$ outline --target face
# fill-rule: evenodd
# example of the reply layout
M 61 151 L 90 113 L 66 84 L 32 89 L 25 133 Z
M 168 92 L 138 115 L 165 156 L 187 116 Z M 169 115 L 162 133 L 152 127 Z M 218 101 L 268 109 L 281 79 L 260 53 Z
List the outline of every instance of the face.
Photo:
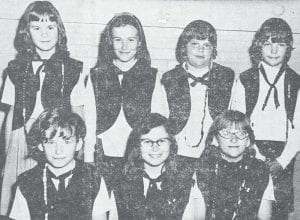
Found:
M 164 164 L 168 157 L 170 152 L 170 143 L 169 136 L 164 127 L 163 126 L 159 126 L 154 128 L 150 130 L 150 132 L 141 136 L 141 155 L 145 163 L 149 164 L 148 165 L 156 167 Z
M 126 26 L 114 27 L 112 30 L 112 38 L 113 48 L 116 56 L 119 61 L 124 62 L 128 62 L 137 58 L 136 57 L 137 50 L 140 44 L 138 33 L 137 29 L 131 25 L 124 25 Z
M 58 31 L 57 22 L 53 22 L 48 19 L 48 17 L 43 17 L 38 21 L 32 21 L 30 22 L 29 31 L 37 52 L 41 57 L 42 59 L 46 59 L 50 58 L 51 55 L 55 53 L 55 48 L 58 41 Z
M 271 66 L 278 66 L 282 64 L 285 58 L 287 47 L 286 43 L 272 43 L 271 37 L 263 44 L 262 49 L 262 55 L 264 62 Z
M 60 137 L 60 133 L 61 131 L 62 130 L 58 129 L 56 135 L 51 139 L 49 139 L 39 146 L 39 149 L 44 152 L 47 160 L 50 165 L 54 168 L 62 168 L 66 166 L 71 162 L 74 160 L 74 156 L 75 152 L 81 149 L 82 145 L 82 140 L 77 141 L 75 136 L 70 136 L 72 137 L 66 138 Z M 51 135 L 50 134 L 50 130 L 46 131 L 46 137 Z
M 202 68 L 206 67 L 210 65 L 212 55 L 213 47 L 209 41 L 208 40 L 208 39 L 203 40 L 191 39 L 188 43 L 186 47 L 187 55 L 187 63 L 195 68 Z
M 246 149 L 250 144 L 250 140 L 246 131 L 238 129 L 233 126 L 233 127 L 226 129 L 221 130 L 216 137 L 217 141 L 225 159 L 230 162 L 236 162 L 242 159 L 243 155 L 243 154 Z

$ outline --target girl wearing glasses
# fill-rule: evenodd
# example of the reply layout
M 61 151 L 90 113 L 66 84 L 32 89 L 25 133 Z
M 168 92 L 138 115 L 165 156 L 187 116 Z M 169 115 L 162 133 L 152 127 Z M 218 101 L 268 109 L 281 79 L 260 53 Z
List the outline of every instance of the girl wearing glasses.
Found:
M 169 117 L 172 123 L 173 135 L 174 133 L 178 144 L 178 154 L 181 155 L 194 158 L 199 158 L 205 146 L 205 138 L 210 125 L 215 117 L 219 114 L 228 109 L 234 77 L 234 72 L 231 68 L 223 66 L 213 61 L 217 55 L 217 33 L 215 28 L 208 22 L 201 20 L 195 20 L 188 24 L 183 31 L 179 38 L 176 49 L 176 57 L 179 64 L 173 69 L 162 75 L 162 83 L 167 97 L 162 100 L 167 100 L 167 108 L 169 111 Z
M 115 193 L 118 210 L 119 219 L 184 219 L 183 213 L 188 202 L 190 192 L 192 185 L 192 178 L 193 170 L 176 156 L 177 150 L 177 146 L 175 140 L 170 134 L 170 130 L 168 124 L 168 120 L 164 117 L 156 113 L 152 113 L 138 122 L 133 129 L 129 137 L 125 154 L 125 164 L 123 170 L 123 175 L 119 182 L 118 186 Z
M 206 147 L 198 163 L 196 173 L 196 179 L 197 185 L 203 194 L 206 205 L 206 219 L 271 219 L 272 200 L 274 200 L 273 184 L 269 175 L 268 167 L 262 161 L 255 158 L 255 151 L 252 146 L 254 143 L 254 134 L 251 128 L 249 119 L 243 113 L 236 111 L 227 111 L 217 117 L 210 128 L 206 142 Z M 196 192 L 193 196 L 197 199 Z

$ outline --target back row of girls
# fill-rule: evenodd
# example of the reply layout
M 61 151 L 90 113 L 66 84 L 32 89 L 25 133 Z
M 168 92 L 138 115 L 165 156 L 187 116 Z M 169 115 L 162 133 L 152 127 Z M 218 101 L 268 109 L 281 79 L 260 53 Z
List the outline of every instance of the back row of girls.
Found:
M 230 108 L 240 108 L 254 121 L 252 125 L 259 139 L 258 150 L 269 162 L 272 172 L 278 167 L 286 168 L 282 173 L 273 172 L 274 176 L 276 206 L 273 213 L 282 215 L 277 219 L 284 219 L 292 208 L 292 179 L 293 163 L 287 167 L 297 150 L 300 119 L 294 113 L 299 112 L 300 105 L 297 96 L 300 86 L 299 76 L 287 64 L 293 48 L 293 38 L 291 29 L 285 21 L 279 18 L 272 18 L 265 21 L 255 36 L 249 51 L 253 64 L 253 68 L 241 74 L 240 81 L 233 87 L 235 74 L 232 69 L 213 62 L 217 55 L 217 36 L 215 28 L 206 21 L 196 20 L 186 26 L 179 38 L 175 54 L 180 65 L 159 77 L 156 69 L 151 67 L 151 61 L 141 23 L 133 14 L 125 13 L 114 16 L 108 23 L 101 36 L 97 63 L 90 74 L 84 74 L 82 62 L 69 58 L 65 29 L 59 13 L 52 4 L 46 1 L 36 1 L 29 5 L 20 20 L 15 39 L 15 46 L 18 52 L 16 57 L 4 71 L 5 82 L 1 102 L 11 106 L 6 121 L 6 156 L 1 197 L 1 214 L 6 214 L 10 204 L 11 188 L 19 174 L 33 167 L 35 163 L 28 155 L 26 135 L 37 116 L 46 108 L 64 106 L 80 114 L 85 120 L 87 127 L 87 135 L 85 139 L 84 156 L 85 162 L 94 162 L 94 145 L 97 152 L 95 163 L 101 161 L 102 171 L 109 174 L 108 187 L 113 187 L 113 179 L 119 176 L 129 134 L 138 119 L 151 112 L 158 112 L 169 118 L 171 123 L 170 129 L 178 144 L 178 154 L 186 157 L 199 158 L 205 147 L 205 141 L 210 124 L 221 113 Z M 279 120 L 274 126 L 274 118 Z

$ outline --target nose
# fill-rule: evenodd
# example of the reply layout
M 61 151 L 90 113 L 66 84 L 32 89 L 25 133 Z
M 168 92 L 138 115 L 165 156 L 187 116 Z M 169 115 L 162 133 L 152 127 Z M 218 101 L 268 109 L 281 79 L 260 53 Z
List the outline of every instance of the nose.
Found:
M 127 41 L 123 41 L 122 44 L 122 48 L 123 50 L 127 50 L 128 46 L 128 45 Z
M 55 153 L 56 154 L 58 155 L 62 153 L 62 149 L 61 144 L 57 144 L 56 142 Z
M 158 143 L 156 142 L 154 142 L 152 146 L 152 151 L 158 151 L 159 147 Z
M 236 143 L 238 140 L 235 134 L 232 134 L 230 139 L 232 143 Z
M 42 29 L 41 32 L 41 36 L 43 37 L 47 37 L 48 35 L 48 33 L 46 29 Z
M 272 44 L 271 51 L 271 53 L 276 54 L 278 50 L 278 45 L 276 44 Z

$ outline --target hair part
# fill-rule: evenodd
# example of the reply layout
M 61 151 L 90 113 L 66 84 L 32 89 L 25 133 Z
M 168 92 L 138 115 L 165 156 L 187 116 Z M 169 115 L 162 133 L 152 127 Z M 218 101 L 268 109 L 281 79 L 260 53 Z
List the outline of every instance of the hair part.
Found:
M 289 60 L 291 56 L 291 53 L 294 48 L 293 47 L 293 35 L 292 31 L 290 27 L 286 21 L 280 18 L 270 18 L 264 22 L 256 33 L 252 42 L 252 44 L 250 48 L 249 47 L 249 52 L 252 64 L 256 67 L 263 59 L 262 52 L 262 48 L 265 42 L 271 37 L 273 43 L 286 43 L 287 45 L 287 49 L 285 57 L 284 64 L 286 64 Z
M 255 141 L 255 138 L 253 130 L 251 127 L 250 120 L 245 114 L 238 111 L 230 110 L 228 110 L 221 114 L 216 117 L 209 130 L 206 140 L 206 147 L 207 147 L 212 144 L 213 140 L 218 134 L 219 131 L 223 129 L 227 129 L 232 127 L 233 126 L 237 128 L 237 129 L 244 130 L 248 133 L 248 136 L 250 141 L 250 145 L 253 145 Z
M 116 57 L 113 47 L 112 36 L 112 32 L 113 28 L 118 27 L 122 27 L 128 25 L 133 26 L 137 31 L 140 44 L 137 50 L 136 56 L 137 60 L 142 60 L 145 64 L 151 65 L 151 61 L 149 51 L 148 52 L 145 36 L 142 25 L 138 18 L 134 15 L 126 12 L 124 12 L 114 16 L 108 23 L 102 33 L 100 38 L 97 63 L 94 69 L 97 68 L 106 69 L 109 64 L 111 64 Z
M 144 170 L 144 161 L 141 155 L 141 148 L 140 139 L 142 135 L 147 134 L 154 128 L 158 127 L 163 126 L 168 134 L 171 143 L 170 146 L 170 153 L 168 158 L 165 162 L 165 167 L 167 174 L 171 175 L 170 173 L 176 172 L 176 164 L 175 159 L 177 152 L 177 146 L 175 138 L 171 135 L 170 126 L 169 122 L 167 118 L 157 113 L 152 113 L 140 119 L 135 125 L 128 139 L 126 148 L 125 157 L 125 163 L 123 171 L 124 175 L 129 178 L 134 179 L 138 177 L 137 174 Z
M 71 112 L 70 110 L 66 110 L 61 108 L 54 108 L 52 109 L 46 109 L 38 118 L 34 123 L 27 136 L 27 142 L 30 156 L 34 158 L 35 160 L 40 161 L 44 161 L 45 159 L 44 153 L 39 150 L 38 147 L 40 144 L 44 143 L 53 138 L 57 135 L 57 132 L 59 132 L 58 135 L 64 139 L 68 139 L 75 136 L 76 140 L 83 139 L 86 135 L 86 128 L 85 124 L 83 120 L 80 116 L 75 113 Z
M 14 45 L 18 53 L 18 55 L 29 54 L 33 57 L 37 56 L 36 50 L 30 34 L 30 21 L 42 21 L 46 17 L 49 21 L 57 23 L 58 33 L 58 41 L 56 47 L 56 51 L 67 51 L 67 39 L 66 35 L 65 28 L 60 15 L 56 8 L 53 5 L 53 4 L 47 1 L 35 1 L 28 6 L 20 19 L 17 29 L 17 32 L 14 41 Z
M 186 48 L 188 43 L 193 39 L 202 40 L 206 40 L 206 39 L 212 44 L 213 48 L 212 55 L 212 59 L 215 59 L 217 55 L 217 36 L 216 29 L 209 23 L 205 21 L 201 20 L 195 20 L 188 24 L 184 29 L 178 40 L 176 48 L 176 58 L 179 63 L 184 63 L 187 59 L 187 50 Z

